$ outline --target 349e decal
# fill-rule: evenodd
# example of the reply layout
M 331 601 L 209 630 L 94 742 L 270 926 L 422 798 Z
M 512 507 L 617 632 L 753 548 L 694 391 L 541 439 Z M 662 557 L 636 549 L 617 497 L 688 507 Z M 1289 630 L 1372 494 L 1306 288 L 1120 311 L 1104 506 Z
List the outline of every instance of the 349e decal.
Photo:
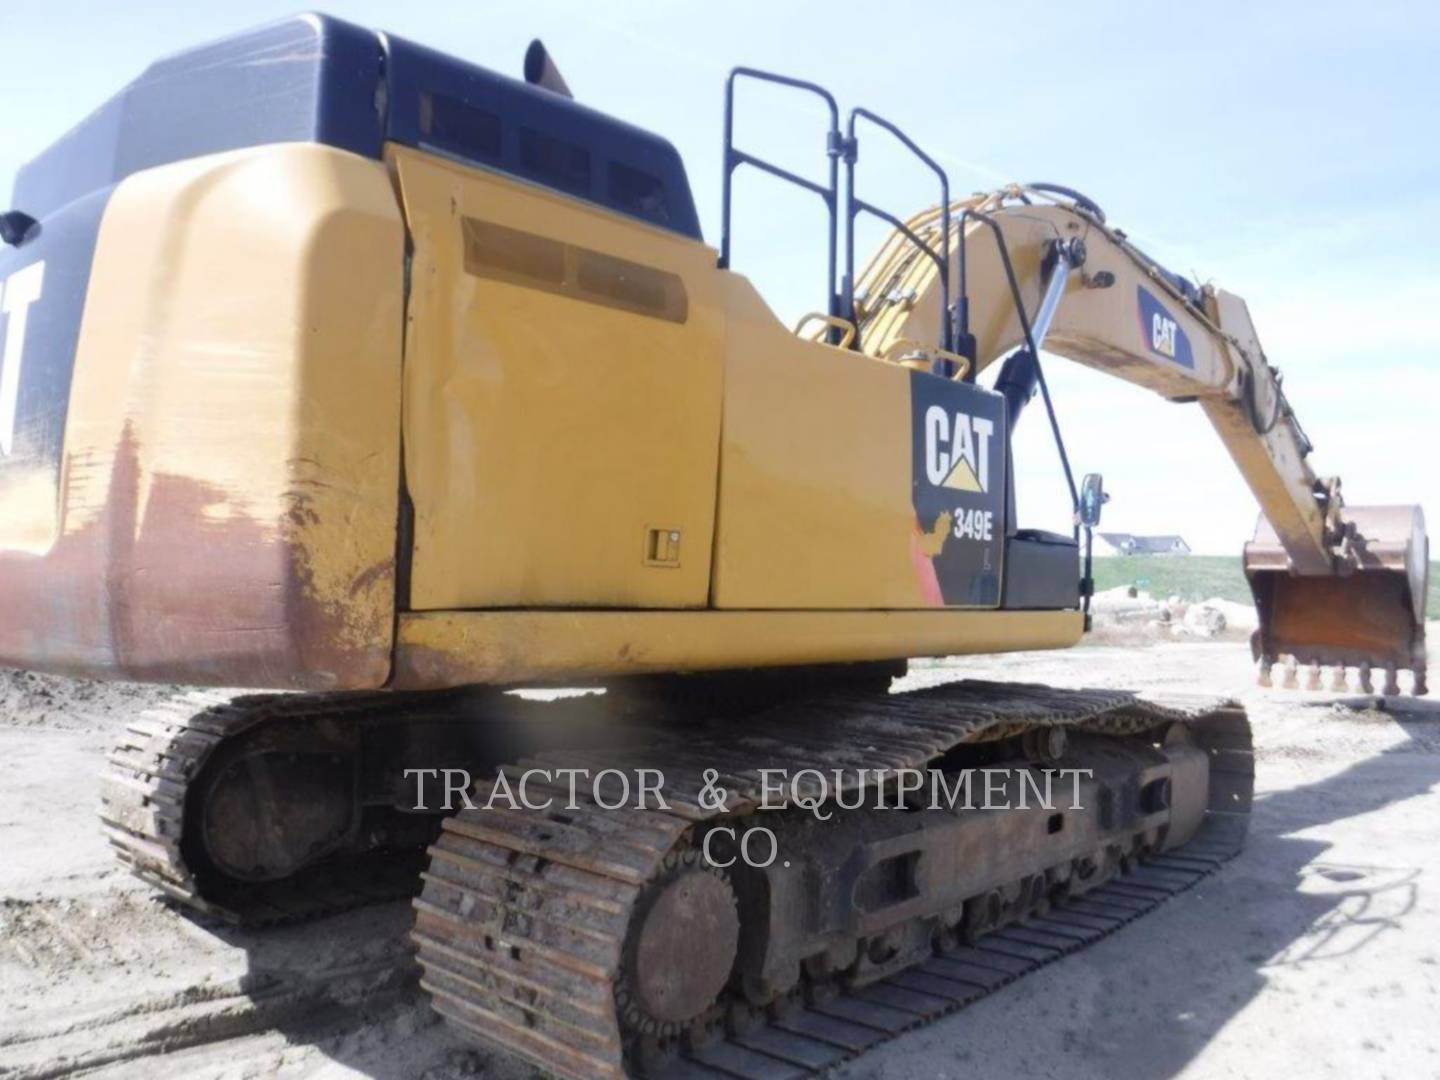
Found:
M 994 606 L 999 603 L 1001 563 L 1003 553 L 1006 459 L 1004 400 L 993 392 L 914 371 L 910 378 L 912 425 L 912 500 L 916 518 L 910 551 L 922 595 L 928 603 L 938 606 Z

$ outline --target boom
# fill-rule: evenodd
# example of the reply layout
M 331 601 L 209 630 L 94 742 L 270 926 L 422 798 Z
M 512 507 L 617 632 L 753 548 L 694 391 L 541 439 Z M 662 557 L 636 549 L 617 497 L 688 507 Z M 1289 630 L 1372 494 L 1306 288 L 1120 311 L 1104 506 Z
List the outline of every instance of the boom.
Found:
M 949 270 L 958 298 L 950 314 L 961 357 L 947 356 L 936 347 L 942 322 L 939 268 L 902 231 L 894 232 L 859 278 L 853 297 L 859 348 L 873 356 L 945 368 L 968 379 L 1008 355 L 999 383 L 1015 410 L 1025 405 L 1041 372 L 1031 353 L 1038 347 L 1152 390 L 1171 401 L 1199 403 L 1260 504 L 1263 519 L 1246 551 L 1246 568 L 1260 608 L 1262 631 L 1255 650 L 1266 666 L 1283 653 L 1314 663 L 1380 665 L 1416 668 L 1417 686 L 1423 688 L 1423 626 L 1427 557 L 1421 509 L 1346 507 L 1338 477 L 1319 477 L 1307 460 L 1313 447 L 1284 394 L 1280 373 L 1267 360 L 1243 298 L 1212 285 L 1198 286 L 1160 266 L 1108 223 L 1097 205 L 1053 184 L 1013 187 L 953 204 L 949 216 L 956 233 Z M 910 219 L 906 228 L 933 247 L 943 225 L 937 207 Z M 1354 640 L 1335 646 L 1336 633 Z

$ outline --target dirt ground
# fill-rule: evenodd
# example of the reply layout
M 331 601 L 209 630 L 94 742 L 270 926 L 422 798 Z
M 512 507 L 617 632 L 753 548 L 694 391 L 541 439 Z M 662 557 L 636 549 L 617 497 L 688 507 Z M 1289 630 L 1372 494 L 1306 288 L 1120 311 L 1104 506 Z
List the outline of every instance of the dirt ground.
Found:
M 1242 642 L 1168 641 L 1126 648 L 1089 646 L 1058 654 L 1022 654 L 915 669 L 914 683 L 972 675 L 1060 684 L 1174 688 L 1235 694 L 1249 706 L 1257 734 L 1259 793 L 1249 849 L 1215 876 L 1084 952 L 1047 967 L 948 1019 L 900 1038 L 842 1069 L 844 1078 L 1081 1078 L 1440 1077 L 1440 706 L 1402 698 L 1379 710 L 1346 695 L 1258 690 Z M 428 1013 L 406 948 L 407 906 L 395 903 L 296 927 L 245 934 L 180 915 L 114 866 L 96 823 L 99 773 L 119 718 L 173 693 L 163 688 L 98 685 L 0 672 L 0 1077 L 348 1077 L 518 1080 L 533 1073 L 506 1059 L 466 1048 Z

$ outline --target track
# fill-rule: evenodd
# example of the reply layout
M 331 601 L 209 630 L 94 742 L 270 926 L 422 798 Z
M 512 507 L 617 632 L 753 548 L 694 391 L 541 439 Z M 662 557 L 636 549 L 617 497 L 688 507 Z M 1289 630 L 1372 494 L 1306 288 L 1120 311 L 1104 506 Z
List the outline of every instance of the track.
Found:
M 1047 913 L 982 937 L 974 946 L 957 948 L 855 993 L 802 1009 L 693 1052 L 661 1073 L 666 1079 L 789 1080 L 827 1070 L 888 1039 L 962 1009 L 1023 976 L 1107 936 L 1207 876 L 1241 849 L 1200 837 L 1178 853 L 1157 858 L 1101 888 Z
M 1244 839 L 1224 840 L 1226 829 L 1213 822 L 1180 851 L 1154 858 L 1075 900 L 980 938 L 974 945 L 947 950 L 931 960 L 851 994 L 804 1008 L 698 1049 L 662 1072 L 668 1080 L 743 1078 L 747 1080 L 786 1080 L 825 1071 L 892 1037 L 962 1009 L 1023 976 L 1107 936 L 1203 879 L 1242 849 Z
M 774 714 L 659 731 L 641 750 L 538 755 L 506 773 L 531 768 L 663 767 L 670 810 L 465 811 L 446 821 L 416 906 L 416 940 L 425 986 L 437 1010 L 468 1036 L 504 1047 L 558 1075 L 577 1077 L 625 1076 L 781 1078 L 823 1071 L 886 1038 L 967 1005 L 1018 977 L 1107 935 L 1208 874 L 1241 849 L 1254 786 L 1249 721 L 1234 703 L 1175 699 L 1160 703 L 1112 691 L 1064 691 L 1025 685 L 964 682 L 910 694 L 837 696 L 779 707 Z M 841 983 L 820 981 L 760 1012 L 722 1000 L 698 1021 L 671 1028 L 639 1016 L 624 983 L 628 928 L 650 882 L 674 870 L 696 825 L 753 810 L 759 804 L 759 768 L 915 768 L 963 744 L 991 741 L 1047 726 L 1124 736 L 1187 723 L 1210 762 L 1209 802 L 1200 832 L 1182 848 L 1135 866 L 1127 856 L 1113 868 L 1124 873 L 1058 908 L 1041 901 L 1013 913 L 1009 925 L 850 993 Z M 723 809 L 707 809 L 698 796 L 703 768 L 717 768 L 729 793 Z
M 235 924 L 262 925 L 296 921 L 414 895 L 424 863 L 422 850 L 375 851 L 327 859 L 280 881 L 238 882 L 199 865 L 186 822 L 189 795 L 221 748 L 268 726 L 356 728 L 368 724 L 425 720 L 444 710 L 450 695 L 428 695 L 423 706 L 410 697 L 383 693 L 322 695 L 265 694 L 230 697 L 216 693 L 197 693 L 182 700 L 149 710 L 128 725 L 110 757 L 111 770 L 102 783 L 102 823 L 119 859 L 139 877 L 188 908 Z

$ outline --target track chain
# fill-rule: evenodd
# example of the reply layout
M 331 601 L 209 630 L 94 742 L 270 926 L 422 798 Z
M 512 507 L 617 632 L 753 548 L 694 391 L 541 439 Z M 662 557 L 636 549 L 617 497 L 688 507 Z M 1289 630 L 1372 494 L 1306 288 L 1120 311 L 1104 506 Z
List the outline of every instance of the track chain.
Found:
M 374 719 L 392 719 L 405 700 L 391 694 L 252 694 L 235 697 L 216 692 L 198 692 L 146 711 L 128 724 L 112 752 L 101 789 L 101 824 L 120 861 L 137 876 L 187 908 L 233 923 L 264 925 L 296 921 L 380 902 L 414 896 L 424 862 L 422 853 L 391 852 L 328 860 L 281 881 L 265 883 L 201 880 L 187 861 L 184 838 L 187 798 L 220 745 L 270 723 L 362 723 Z
M 793 1000 L 750 1023 L 714 1021 L 688 1033 L 682 1055 L 645 1071 L 667 1078 L 792 1078 L 823 1071 L 887 1038 L 962 1007 L 1037 968 L 1105 936 L 1207 875 L 1242 848 L 1253 789 L 1253 760 L 1248 719 L 1234 702 L 1190 699 L 1141 700 L 1130 692 L 1057 690 L 1039 686 L 968 681 L 901 695 L 837 695 L 788 704 L 736 721 L 674 725 L 658 731 L 639 749 L 540 754 L 503 771 L 515 781 L 528 768 L 661 768 L 670 811 L 630 809 L 468 810 L 447 819 L 424 876 L 414 934 L 423 981 L 438 1012 L 471 1037 L 502 1046 L 558 1076 L 619 1078 L 635 1067 L 625 1002 L 615 992 L 635 900 L 699 822 L 753 810 L 761 800 L 759 769 L 918 768 L 962 744 L 1013 736 L 1033 727 L 1054 725 L 1124 736 L 1184 721 L 1211 758 L 1210 802 L 1202 829 L 1185 847 L 1152 859 L 1060 908 L 1046 910 L 852 993 Z M 698 797 L 704 768 L 717 768 L 728 796 L 723 809 L 707 809 Z

